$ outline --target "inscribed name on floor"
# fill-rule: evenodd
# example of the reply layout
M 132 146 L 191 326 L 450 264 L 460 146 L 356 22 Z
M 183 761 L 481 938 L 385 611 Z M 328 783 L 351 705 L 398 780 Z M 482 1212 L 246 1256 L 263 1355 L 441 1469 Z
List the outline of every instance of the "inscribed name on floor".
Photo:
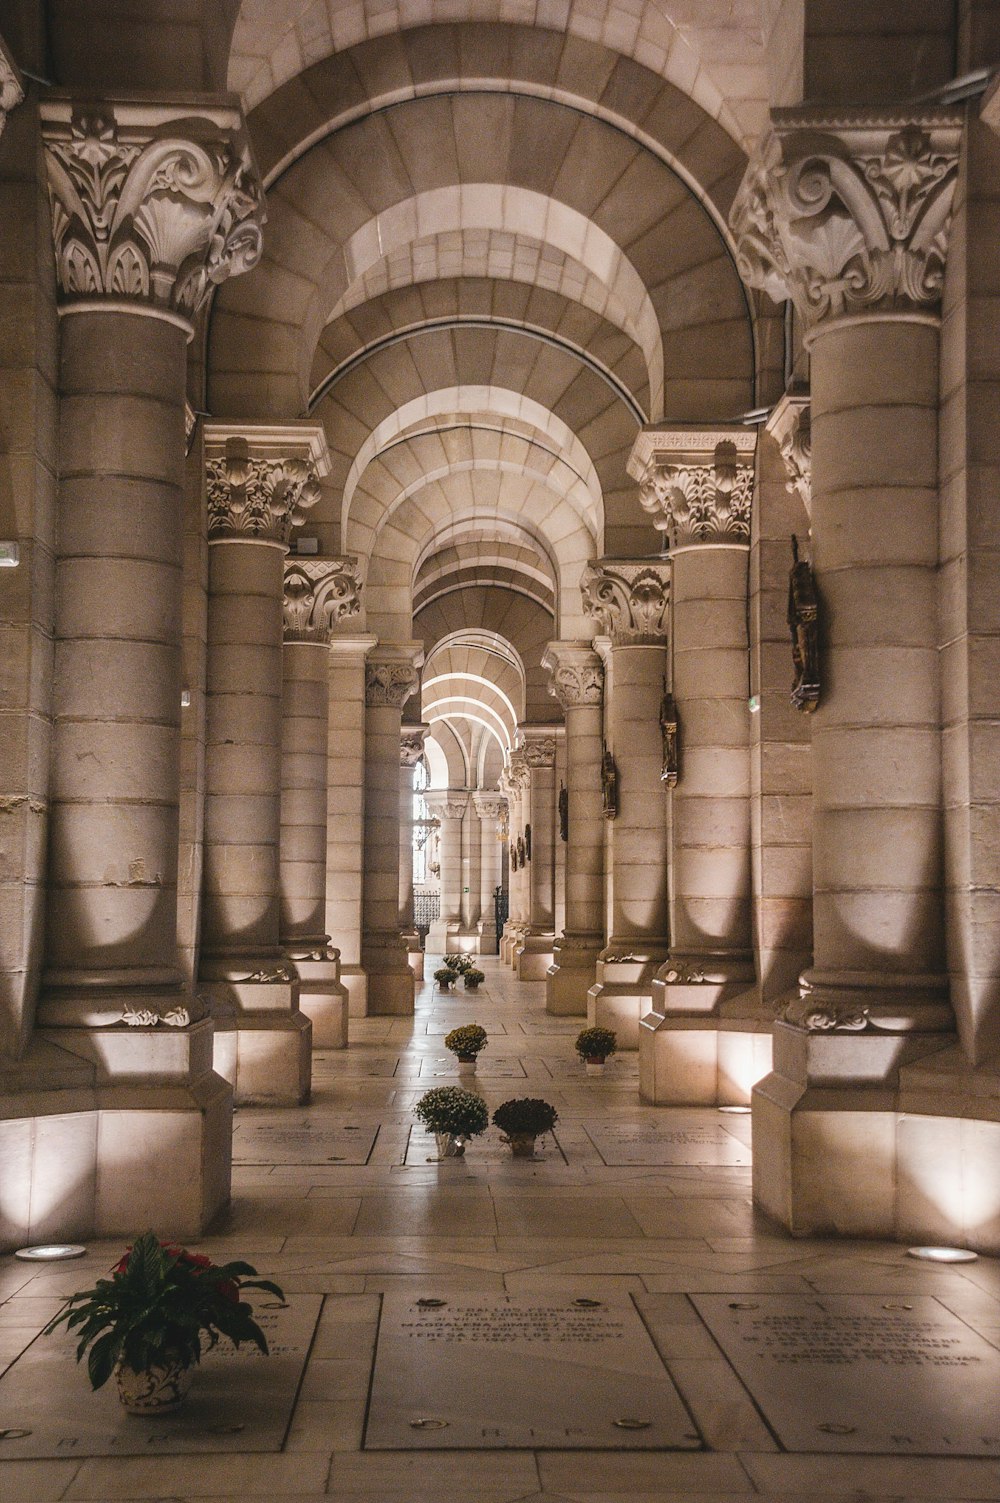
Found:
M 784 1447 L 791 1451 L 1000 1457 L 1000 1351 L 931 1296 L 695 1295 L 692 1301 Z
M 398 1292 L 384 1296 L 365 1445 L 366 1449 L 699 1449 L 699 1435 L 629 1296 L 617 1291 L 596 1304 L 565 1297 L 450 1294 L 435 1302 L 430 1288 L 422 1299 Z

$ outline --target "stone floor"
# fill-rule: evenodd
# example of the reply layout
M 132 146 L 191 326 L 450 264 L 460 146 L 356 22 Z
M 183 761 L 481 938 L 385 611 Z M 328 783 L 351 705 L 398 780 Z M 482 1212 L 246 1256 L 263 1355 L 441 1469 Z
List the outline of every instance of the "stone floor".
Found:
M 243 1256 L 282 1283 L 288 1295 L 325 1295 L 324 1306 L 282 1451 L 100 1457 L 80 1452 L 57 1459 L 0 1460 L 0 1495 L 6 1503 L 88 1500 L 268 1498 L 269 1503 L 302 1503 L 329 1497 L 354 1503 L 506 1503 L 521 1499 L 604 1503 L 725 1503 L 754 1498 L 776 1503 L 839 1503 L 855 1499 L 1000 1499 L 1000 1460 L 956 1457 L 785 1453 L 685 1296 L 707 1294 L 933 1295 L 1000 1347 L 1000 1263 L 987 1259 L 955 1269 L 916 1264 L 897 1245 L 790 1240 L 755 1214 L 750 1201 L 749 1118 L 713 1112 L 642 1109 L 637 1102 L 635 1055 L 622 1056 L 602 1080 L 588 1079 L 574 1061 L 575 1020 L 546 1018 L 543 985 L 519 983 L 495 961 L 486 960 L 487 984 L 477 998 L 440 996 L 428 983 L 419 991 L 416 1018 L 353 1020 L 350 1051 L 316 1055 L 313 1103 L 307 1111 L 238 1112 L 233 1208 L 201 1249 L 221 1258 Z M 612 1290 L 633 1294 L 705 1443 L 699 1451 L 366 1451 L 361 1449 L 382 1294 L 389 1292 L 608 1296 Z M 411 1106 L 429 1085 L 457 1081 L 442 1041 L 447 1028 L 476 1019 L 492 1034 L 475 1080 L 491 1108 L 510 1095 L 544 1095 L 560 1112 L 557 1140 L 538 1162 L 511 1161 L 492 1132 L 470 1146 L 465 1162 L 429 1163 L 429 1141 L 414 1129 Z M 88 1284 L 118 1256 L 119 1243 L 92 1244 L 86 1260 L 38 1269 L 9 1258 L 0 1261 L 0 1361 L 9 1371 L 65 1294 Z M 671 1154 L 710 1162 L 642 1164 L 647 1125 L 670 1128 Z M 294 1163 L 289 1148 L 307 1123 L 310 1146 Z M 86 1388 L 85 1375 L 71 1368 L 67 1381 Z

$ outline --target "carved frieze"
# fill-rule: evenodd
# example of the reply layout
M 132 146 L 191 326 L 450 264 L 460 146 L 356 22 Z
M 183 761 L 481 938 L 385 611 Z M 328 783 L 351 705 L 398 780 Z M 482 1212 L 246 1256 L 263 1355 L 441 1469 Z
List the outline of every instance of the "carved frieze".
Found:
M 213 286 L 258 264 L 262 249 L 263 195 L 239 111 L 226 102 L 215 105 L 174 105 L 152 100 L 111 101 L 94 104 L 51 93 L 41 100 L 40 114 L 52 211 L 58 294 L 61 306 L 110 298 L 147 307 L 190 324 Z
M 353 555 L 335 558 L 289 558 L 285 560 L 283 602 L 283 633 L 285 641 L 326 642 L 338 622 L 359 612 L 362 586 L 358 574 L 357 560 Z
M 829 318 L 878 310 L 933 310 L 941 300 L 962 128 L 960 110 L 917 108 L 906 111 L 783 109 L 772 112 L 772 125 L 752 157 L 730 213 L 742 280 L 767 292 L 776 302 L 791 298 L 809 331 Z
M 491 819 L 502 820 L 506 814 L 507 808 L 506 800 L 500 793 L 478 792 L 473 795 L 475 808 L 481 819 L 486 820 Z
M 509 752 L 507 761 L 506 776 L 513 796 L 517 797 L 526 786 L 530 775 L 527 762 L 523 748 L 519 748 Z
M 748 543 L 754 482 L 755 430 L 738 424 L 719 430 L 645 428 L 638 435 L 628 463 L 629 474 L 639 482 L 639 500 L 644 510 L 652 516 L 655 528 L 665 534 L 669 549 L 716 541 Z
M 590 561 L 580 582 L 585 611 L 597 618 L 614 646 L 633 645 L 665 645 L 669 627 L 670 561 L 653 559 L 633 560 L 605 559 Z

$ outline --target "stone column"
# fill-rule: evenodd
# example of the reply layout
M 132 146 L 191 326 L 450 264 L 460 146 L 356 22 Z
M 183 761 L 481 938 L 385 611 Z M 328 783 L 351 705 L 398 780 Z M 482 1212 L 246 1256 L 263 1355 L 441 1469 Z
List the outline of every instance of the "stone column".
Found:
M 361 962 L 364 853 L 365 674 L 366 656 L 378 642 L 372 634 L 344 635 L 337 631 L 329 643 L 330 714 L 329 725 L 327 824 L 327 929 L 340 951 L 340 980 L 348 990 L 350 1017 L 364 1017 L 367 1012 L 367 975 Z
M 479 938 L 478 953 L 492 955 L 497 953 L 497 936 L 495 916 L 495 889 L 501 883 L 502 857 L 500 842 L 501 834 L 501 821 L 507 803 L 500 793 L 476 792 L 473 796 L 474 806 L 480 822 L 480 895 L 479 899 L 480 915 L 477 926 Z
M 37 1206 L 49 1208 L 44 1234 L 111 1235 L 152 1223 L 195 1236 L 229 1198 L 232 1092 L 213 1070 L 212 1025 L 181 980 L 176 952 L 186 348 L 195 317 L 212 284 L 257 263 L 261 247 L 259 188 L 237 110 L 228 99 L 84 101 L 49 92 L 39 106 L 51 201 L 61 325 L 59 542 L 46 960 L 38 1016 L 43 1035 L 89 1063 L 98 1090 L 97 1107 L 70 1117 L 59 1154 L 73 1165 L 73 1189 L 52 1206 L 52 1185 L 67 1183 L 61 1167 L 37 1185 Z
M 667 875 L 668 847 L 660 715 L 666 677 L 671 565 L 667 559 L 632 560 L 601 560 L 590 563 L 581 582 L 585 606 L 610 637 L 612 690 L 607 717 L 607 777 L 615 784 L 611 884 L 611 933 L 597 963 L 597 981 L 589 993 L 588 1014 L 592 1025 L 614 1028 L 620 1048 L 638 1049 L 640 1017 L 650 1009 L 652 979 L 668 953 Z
M 519 980 L 544 980 L 553 957 L 555 910 L 555 776 L 556 742 L 552 727 L 521 726 L 518 733 L 528 775 L 528 805 L 530 817 L 525 826 L 525 881 L 527 900 L 526 924 L 515 950 L 516 969 Z
M 282 697 L 279 877 L 279 927 L 281 952 L 293 962 L 300 981 L 299 1008 L 311 1022 L 313 1048 L 345 1048 L 348 1041 L 348 994 L 340 979 L 340 954 L 326 929 L 326 896 L 330 632 L 337 623 L 360 613 L 360 586 L 356 558 L 286 558 L 284 573 L 284 642 L 282 650 Z
M 404 724 L 401 729 L 400 748 L 400 806 L 399 853 L 399 924 L 408 952 L 408 962 L 416 980 L 424 980 L 424 952 L 420 937 L 414 926 L 413 857 L 413 787 L 414 769 L 423 756 L 424 741 L 430 729 L 429 725 Z
M 285 425 L 207 424 L 205 430 L 209 548 L 209 577 L 204 888 L 200 990 L 211 1002 L 216 1026 L 215 1067 L 233 1083 L 236 1103 L 293 1104 L 308 1099 L 311 1069 L 311 1024 L 299 1008 L 299 978 L 282 951 L 279 917 L 282 750 L 282 666 L 284 563 L 292 531 L 319 497 L 318 477 L 330 465 L 322 428 L 306 423 Z
M 601 790 L 601 765 L 603 749 L 604 668 L 597 654 L 587 642 L 552 642 L 541 660 L 551 676 L 550 691 L 564 709 L 566 736 L 566 816 L 565 931 L 555 940 L 553 962 L 547 974 L 546 1011 L 558 1015 L 586 1015 L 589 990 L 595 983 L 596 966 L 604 941 L 604 824 Z
M 430 928 L 427 939 L 427 949 L 434 954 L 450 953 L 457 948 L 462 926 L 462 828 L 470 794 L 465 789 L 426 790 L 425 798 L 428 808 L 440 819 L 440 873 L 441 901 L 439 918 Z
M 510 868 L 509 883 L 509 913 L 500 950 L 501 959 L 512 968 L 516 967 L 515 949 L 520 942 L 527 924 L 526 877 L 524 826 L 531 819 L 527 811 L 528 797 L 528 771 L 522 749 L 514 749 L 508 755 L 504 781 L 508 787 Z
M 754 1091 L 754 1182 L 757 1201 L 797 1233 L 829 1228 L 872 1237 L 900 1229 L 900 1189 L 919 1168 L 909 1165 L 897 1110 L 901 1066 L 948 1044 L 953 1026 L 943 958 L 942 833 L 936 585 L 938 534 L 937 430 L 939 309 L 962 124 L 959 111 L 918 111 L 903 128 L 898 113 L 838 111 L 835 121 L 814 110 L 781 111 L 746 173 L 731 214 L 744 277 L 779 298 L 791 296 L 804 322 L 811 355 L 812 551 L 820 604 L 820 696 L 814 722 L 814 965 L 802 978 L 801 995 L 776 1027 L 774 1072 Z
M 640 1027 L 640 1095 L 651 1104 L 709 1105 L 748 1101 L 750 1087 L 771 1065 L 753 1072 L 757 1037 L 769 1035 L 773 1017 L 760 1007 L 753 961 L 751 871 L 748 571 L 756 430 L 743 427 L 643 429 L 633 448 L 628 470 L 640 485 L 640 500 L 667 542 L 672 573 L 671 702 L 664 700 L 662 779 L 669 790 L 671 955 L 653 983 L 653 1005 Z
M 368 657 L 365 673 L 365 793 L 362 958 L 368 979 L 368 1012 L 373 1015 L 409 1015 L 414 1011 L 414 980 L 399 925 L 399 774 L 401 715 L 403 705 L 419 687 L 419 669 L 424 656 L 418 643 L 380 644 Z

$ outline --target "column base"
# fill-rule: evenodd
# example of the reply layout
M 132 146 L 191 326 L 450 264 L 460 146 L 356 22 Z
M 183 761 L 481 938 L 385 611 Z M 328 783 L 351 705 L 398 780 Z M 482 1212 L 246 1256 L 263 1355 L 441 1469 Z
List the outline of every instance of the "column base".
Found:
M 671 958 L 652 981 L 652 1008 L 640 1022 L 640 1099 L 649 1104 L 680 1106 L 748 1105 L 753 1085 L 771 1070 L 774 1011 L 760 1001 L 750 961 L 735 960 L 729 968 L 738 974 L 725 975 L 726 964 L 717 957 L 713 966 L 705 959 L 704 969 Z
M 595 985 L 597 964 L 603 942 L 599 936 L 590 941 L 563 936 L 555 940 L 552 961 L 546 976 L 546 1010 L 551 1016 L 587 1016 L 589 989 Z
M 407 962 L 412 973 L 415 983 L 422 983 L 424 979 L 424 950 L 418 933 L 411 932 L 402 934 L 407 954 Z
M 503 940 L 501 944 L 501 958 L 506 965 L 515 970 L 517 966 L 516 949 L 522 943 L 527 931 L 527 925 L 518 920 L 506 927 Z
M 99 1066 L 37 1035 L 25 1059 L 0 1068 L 0 1089 L 5 1099 L 5 1117 L 0 1123 L 0 1158 L 5 1166 L 0 1192 L 0 1251 L 34 1243 L 135 1235 L 136 1227 L 151 1226 L 165 1239 L 188 1240 L 199 1238 L 230 1199 L 232 1123 L 232 1093 L 229 1085 L 210 1069 L 191 1080 L 102 1082 Z M 211 1023 L 192 1025 L 211 1035 Z
M 996 1066 L 973 1070 L 946 1033 L 910 1031 L 904 1034 L 812 1032 L 782 1020 L 774 1027 L 774 1068 L 753 1089 L 754 1202 L 795 1236 L 846 1236 L 961 1241 L 993 1253 L 1000 1249 L 1000 1079 Z
M 515 948 L 513 962 L 518 979 L 524 981 L 544 981 L 552 963 L 555 937 L 553 932 L 545 933 L 526 933 Z
M 377 937 L 374 943 L 362 944 L 362 960 L 367 973 L 368 1016 L 412 1016 L 414 1011 L 415 977 L 408 963 L 402 937 L 396 934 L 389 934 L 383 943 Z
M 367 1016 L 367 973 L 361 965 L 345 965 L 341 963 L 340 980 L 348 994 L 348 1012 L 350 1018 L 362 1018 Z
M 477 942 L 475 953 L 482 955 L 496 955 L 498 951 L 497 933 L 495 923 L 491 922 L 487 924 L 481 921 L 477 926 L 476 932 Z
M 199 995 L 210 1004 L 215 1027 L 214 1052 L 215 1070 L 231 1083 L 235 1105 L 281 1106 L 305 1104 L 309 1100 L 311 1083 L 312 1024 L 299 1009 L 299 980 L 287 980 L 287 971 L 281 979 L 216 979 L 199 981 Z M 263 977 L 277 975 L 277 969 L 259 973 Z
M 616 1034 L 618 1050 L 638 1050 L 640 1021 L 652 1008 L 652 982 L 657 969 L 666 958 L 666 949 L 631 949 L 624 953 L 613 939 L 598 958 L 596 969 L 596 984 L 589 989 L 587 1007 L 588 1026 L 610 1027 Z
M 341 978 L 339 951 L 330 947 L 326 954 L 316 951 L 307 954 L 297 953 L 290 945 L 285 951 L 299 976 L 299 1009 L 312 1023 L 312 1049 L 342 1049 L 348 1046 L 349 993 Z

